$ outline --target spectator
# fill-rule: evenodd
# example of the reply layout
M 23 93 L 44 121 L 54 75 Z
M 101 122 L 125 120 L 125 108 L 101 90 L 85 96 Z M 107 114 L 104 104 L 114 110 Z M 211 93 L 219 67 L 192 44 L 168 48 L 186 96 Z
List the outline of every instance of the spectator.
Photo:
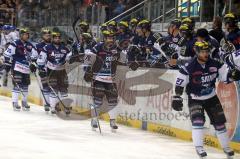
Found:
M 118 0 L 118 2 L 114 10 L 113 9 L 114 16 L 116 16 L 124 12 L 126 7 L 124 4 L 123 0 Z

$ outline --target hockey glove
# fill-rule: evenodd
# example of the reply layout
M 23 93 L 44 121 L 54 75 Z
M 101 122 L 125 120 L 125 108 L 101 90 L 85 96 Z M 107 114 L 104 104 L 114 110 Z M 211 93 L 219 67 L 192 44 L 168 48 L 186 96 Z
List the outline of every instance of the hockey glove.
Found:
M 183 105 L 183 99 L 179 96 L 176 95 L 172 97 L 172 108 L 176 111 L 182 111 Z
M 228 74 L 230 78 L 234 81 L 236 81 L 240 80 L 240 71 L 236 69 L 231 69 L 233 70 L 230 70 Z
M 47 75 L 46 71 L 43 69 L 39 69 L 39 76 L 42 78 L 46 77 Z
M 84 80 L 87 82 L 91 82 L 93 79 L 93 74 L 92 69 L 89 65 L 87 68 L 86 66 L 86 71 L 84 75 Z
M 129 66 L 129 68 L 133 70 L 134 71 L 136 71 L 140 65 L 138 64 L 140 63 L 133 61 L 135 62 L 131 62 Z
M 4 70 L 5 68 L 6 72 L 9 72 L 11 69 L 11 65 L 7 64 L 4 64 Z
M 31 63 L 29 67 L 31 72 L 34 73 L 35 73 L 37 68 L 36 63 Z

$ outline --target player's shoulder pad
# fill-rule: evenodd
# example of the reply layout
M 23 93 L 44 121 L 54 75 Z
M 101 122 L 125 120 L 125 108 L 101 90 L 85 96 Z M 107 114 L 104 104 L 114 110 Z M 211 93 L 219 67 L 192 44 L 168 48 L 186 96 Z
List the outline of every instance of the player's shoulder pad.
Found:
M 224 64 L 225 63 L 221 63 L 221 62 L 211 58 L 209 60 L 210 65 L 211 65 L 218 68 L 218 69 L 222 67 Z
M 36 46 L 38 48 L 44 47 L 46 44 L 47 43 L 41 42 L 39 43 L 37 43 Z
M 98 43 L 93 47 L 92 52 L 95 53 L 99 52 L 103 46 L 104 44 L 104 42 L 100 42 Z
M 53 45 L 52 44 L 48 44 L 44 46 L 43 49 L 45 52 L 46 52 L 53 49 Z
M 197 60 L 196 56 L 195 58 L 191 59 L 191 60 L 184 64 L 184 65 L 183 67 L 182 65 L 180 70 L 182 71 L 179 71 L 183 74 L 187 75 L 192 74 L 190 73 L 194 71 L 194 68 L 196 68 Z
M 11 46 L 15 47 L 19 44 L 20 44 L 18 40 L 15 40 L 11 42 L 10 45 L 13 45 Z
M 12 42 L 11 44 L 15 45 L 15 46 L 23 44 L 22 43 L 20 39 L 17 39 L 13 41 Z
M 63 44 L 61 44 L 60 49 L 63 53 L 64 52 L 69 53 L 71 51 Z
M 36 51 L 36 47 L 32 44 L 34 43 L 32 43 L 28 41 L 27 41 L 25 46 L 26 46 L 27 49 L 32 50 L 30 49 L 35 49 Z

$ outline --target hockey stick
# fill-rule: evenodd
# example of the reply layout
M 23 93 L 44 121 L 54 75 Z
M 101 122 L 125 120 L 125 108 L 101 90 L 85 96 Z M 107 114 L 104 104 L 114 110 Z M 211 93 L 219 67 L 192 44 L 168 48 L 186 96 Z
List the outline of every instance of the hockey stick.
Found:
M 43 92 L 43 88 L 42 88 L 40 83 L 37 77 L 36 72 L 34 72 L 34 75 L 36 79 L 38 84 L 43 97 L 46 104 L 49 105 L 49 103 L 48 103 L 46 98 Z
M 56 92 L 52 87 L 52 86 L 49 85 L 49 87 L 54 94 L 56 96 L 63 108 L 63 110 L 65 110 L 69 111 L 69 112 L 65 112 L 67 115 L 70 114 L 70 108 L 68 107 L 66 107 L 66 106 L 62 101 L 59 96 Z M 61 106 L 60 105 L 60 107 L 61 107 Z
M 12 74 L 10 74 L 11 77 L 13 82 L 23 96 L 25 98 L 26 97 L 23 92 L 22 90 L 15 80 Z
M 232 59 L 232 61 L 233 67 L 239 67 L 235 64 L 234 59 L 232 53 L 227 53 L 230 54 L 230 55 Z M 228 40 L 227 40 L 225 36 L 223 38 L 226 44 L 229 46 L 231 45 Z M 233 69 L 235 68 L 231 68 Z M 236 51 L 236 48 L 235 49 Z M 230 67 L 231 67 L 231 66 L 230 65 Z
M 100 134 L 102 134 L 102 133 L 99 120 L 98 116 L 99 118 L 96 107 L 94 104 L 90 104 L 91 109 L 93 106 L 96 117 L 97 122 Z
M 74 33 L 79 44 L 80 41 L 76 31 L 76 25 L 80 18 L 81 17 L 77 17 L 73 23 L 72 26 Z

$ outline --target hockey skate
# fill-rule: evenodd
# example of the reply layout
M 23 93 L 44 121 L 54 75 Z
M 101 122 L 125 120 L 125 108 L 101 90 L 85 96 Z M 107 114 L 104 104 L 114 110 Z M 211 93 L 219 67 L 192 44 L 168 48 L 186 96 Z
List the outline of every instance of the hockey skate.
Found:
M 118 128 L 118 126 L 116 124 L 116 120 L 114 119 L 110 119 L 110 124 L 111 130 L 113 133 L 117 133 L 116 132 Z
M 55 109 L 53 109 L 57 112 L 60 112 L 61 110 L 61 108 L 59 104 L 60 103 L 56 104 Z
M 20 111 L 21 109 L 21 108 L 18 104 L 17 102 L 13 102 L 13 110 L 16 111 Z
M 200 158 L 201 159 L 206 159 L 207 155 L 207 154 L 203 147 L 202 146 L 198 146 L 197 148 L 196 146 L 196 151 Z
M 55 108 L 51 108 L 51 114 L 54 115 L 57 113 L 56 109 Z
M 233 159 L 234 153 L 234 151 L 229 147 L 225 148 L 223 150 L 226 155 L 227 155 L 227 159 Z
M 45 112 L 48 113 L 50 110 L 50 105 L 49 104 L 45 104 L 44 107 Z
M 25 111 L 30 111 L 30 107 L 27 103 L 26 101 L 22 101 L 22 110 Z
M 66 116 L 69 116 L 71 113 L 71 108 L 69 107 L 68 107 L 64 108 L 64 109 Z
M 95 132 L 98 127 L 98 123 L 97 119 L 93 118 L 95 119 L 91 119 L 91 125 L 93 132 L 94 130 Z

